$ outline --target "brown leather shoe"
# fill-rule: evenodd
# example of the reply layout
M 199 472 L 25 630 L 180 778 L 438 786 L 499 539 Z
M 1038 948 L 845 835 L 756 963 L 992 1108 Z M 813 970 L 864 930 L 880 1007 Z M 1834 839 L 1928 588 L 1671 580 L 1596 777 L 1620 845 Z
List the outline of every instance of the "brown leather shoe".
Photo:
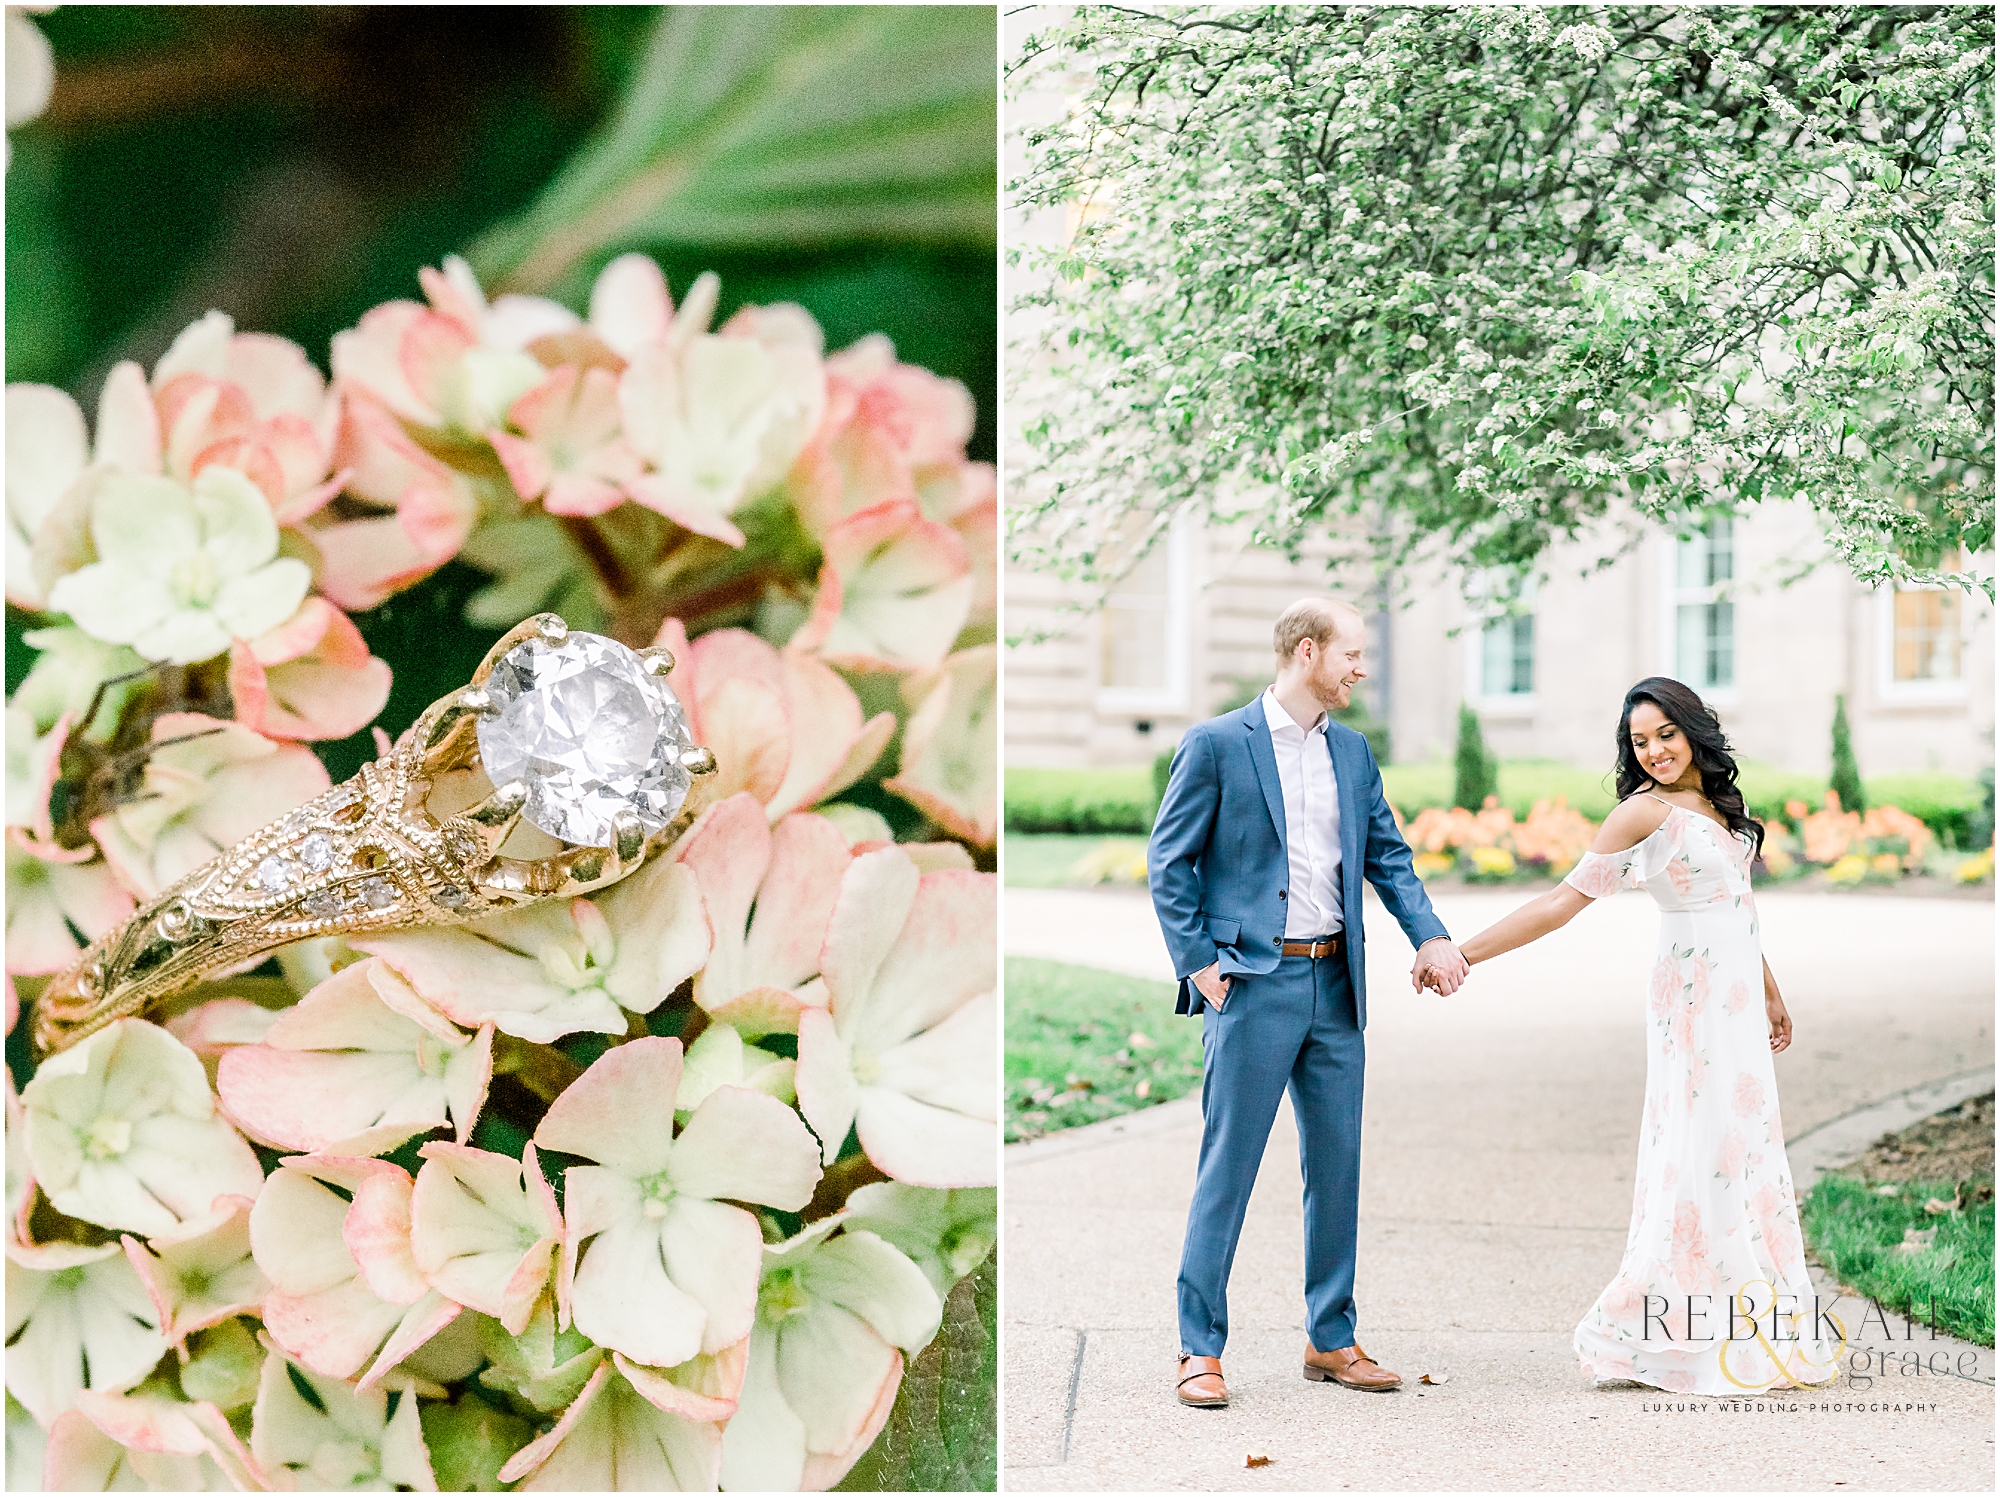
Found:
M 1216 1357 L 1184 1355 L 1179 1360 L 1180 1378 L 1177 1391 L 1180 1402 L 1189 1407 L 1206 1408 L 1221 1408 L 1228 1406 L 1229 1396 L 1223 1380 L 1220 1360 Z
M 1304 1375 L 1307 1381 L 1334 1382 L 1347 1387 L 1374 1392 L 1392 1391 L 1401 1385 L 1402 1379 L 1399 1375 L 1383 1368 L 1364 1352 L 1358 1343 L 1349 1347 L 1323 1352 L 1313 1349 L 1309 1343 L 1305 1354 Z

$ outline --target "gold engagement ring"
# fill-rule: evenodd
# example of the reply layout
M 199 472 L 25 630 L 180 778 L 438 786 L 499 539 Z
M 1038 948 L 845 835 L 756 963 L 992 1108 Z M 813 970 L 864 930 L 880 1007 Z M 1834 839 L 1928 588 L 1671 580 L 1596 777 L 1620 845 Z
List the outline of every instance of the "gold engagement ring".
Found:
M 692 778 L 714 772 L 715 755 L 693 743 L 682 707 L 664 680 L 675 662 L 662 647 L 635 651 L 605 636 L 570 631 L 561 617 L 548 612 L 522 622 L 490 648 L 467 687 L 435 701 L 380 759 L 186 875 L 95 942 L 38 997 L 33 1038 L 39 1056 L 61 1051 L 115 1020 L 144 1014 L 161 1000 L 206 980 L 242 973 L 281 947 L 306 939 L 472 921 L 500 911 L 599 890 L 625 877 L 675 840 L 700 810 Z

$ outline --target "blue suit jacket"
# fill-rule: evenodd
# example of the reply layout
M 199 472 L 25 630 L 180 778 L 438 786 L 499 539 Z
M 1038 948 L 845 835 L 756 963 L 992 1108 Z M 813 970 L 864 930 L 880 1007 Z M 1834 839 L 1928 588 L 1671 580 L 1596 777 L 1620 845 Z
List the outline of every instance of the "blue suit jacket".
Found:
M 1206 1004 L 1187 978 L 1219 960 L 1222 973 L 1268 974 L 1280 961 L 1286 919 L 1289 870 L 1282 792 L 1261 695 L 1247 706 L 1194 726 L 1179 744 L 1147 849 L 1152 900 L 1180 981 L 1177 1013 L 1198 1015 Z M 1340 809 L 1341 891 L 1346 951 L 1360 1025 L 1366 1026 L 1362 875 L 1373 885 L 1414 946 L 1447 934 L 1414 871 L 1412 854 L 1395 824 L 1370 747 L 1361 733 L 1329 721 L 1324 739 L 1333 763 Z

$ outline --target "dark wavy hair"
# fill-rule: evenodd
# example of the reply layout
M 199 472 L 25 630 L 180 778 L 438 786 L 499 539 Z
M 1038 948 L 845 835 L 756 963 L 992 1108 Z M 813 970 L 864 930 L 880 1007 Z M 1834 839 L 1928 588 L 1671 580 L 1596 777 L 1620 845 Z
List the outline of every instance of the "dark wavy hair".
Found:
M 1692 689 L 1673 679 L 1655 676 L 1641 680 L 1626 692 L 1617 731 L 1616 793 L 1621 801 L 1656 783 L 1639 762 L 1630 739 L 1630 718 L 1637 703 L 1649 702 L 1682 731 L 1693 749 L 1693 761 L 1701 776 L 1703 794 L 1725 820 L 1731 831 L 1750 838 L 1756 853 L 1761 854 L 1763 825 L 1750 816 L 1737 782 L 1738 770 L 1719 718 Z

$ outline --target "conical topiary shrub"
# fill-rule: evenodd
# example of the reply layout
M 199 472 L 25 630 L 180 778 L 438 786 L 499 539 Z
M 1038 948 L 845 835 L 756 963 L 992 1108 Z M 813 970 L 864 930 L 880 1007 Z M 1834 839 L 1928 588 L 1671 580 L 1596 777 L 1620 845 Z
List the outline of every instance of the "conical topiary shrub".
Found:
M 1487 797 L 1498 793 L 1497 765 L 1485 747 L 1478 715 L 1469 705 L 1461 704 L 1455 761 L 1454 805 L 1476 812 L 1482 808 Z
M 1832 725 L 1832 757 L 1829 788 L 1838 795 L 1842 810 L 1860 812 L 1867 810 L 1860 773 L 1854 756 L 1843 694 L 1837 694 L 1835 712 Z

